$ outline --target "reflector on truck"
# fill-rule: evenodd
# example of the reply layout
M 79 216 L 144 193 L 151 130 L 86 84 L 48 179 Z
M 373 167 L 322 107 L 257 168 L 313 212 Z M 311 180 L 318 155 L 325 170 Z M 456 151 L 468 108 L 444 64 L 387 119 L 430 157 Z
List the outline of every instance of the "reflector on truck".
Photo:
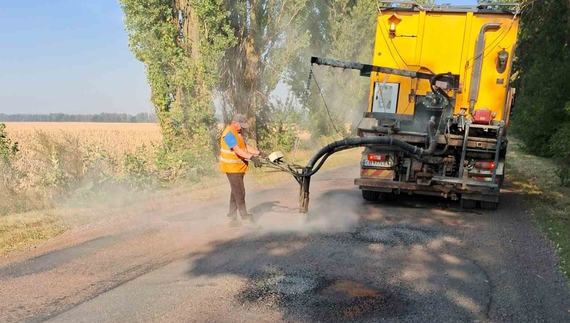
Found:
M 393 170 L 385 169 L 368 169 L 364 168 L 361 172 L 361 176 L 364 177 L 380 179 L 389 180 L 393 180 L 395 176 L 395 172 Z

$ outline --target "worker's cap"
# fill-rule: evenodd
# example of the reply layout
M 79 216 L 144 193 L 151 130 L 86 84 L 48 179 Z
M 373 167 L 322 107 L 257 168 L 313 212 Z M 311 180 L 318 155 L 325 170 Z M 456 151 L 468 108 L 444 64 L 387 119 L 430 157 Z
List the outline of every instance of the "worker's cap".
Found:
M 246 130 L 249 126 L 249 125 L 245 116 L 241 114 L 237 114 L 233 116 L 233 121 L 237 122 L 242 128 L 246 128 Z

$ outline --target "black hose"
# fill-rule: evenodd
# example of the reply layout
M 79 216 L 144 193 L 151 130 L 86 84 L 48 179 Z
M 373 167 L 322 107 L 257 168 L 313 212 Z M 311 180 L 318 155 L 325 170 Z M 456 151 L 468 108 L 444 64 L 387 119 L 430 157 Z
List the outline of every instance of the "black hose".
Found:
M 309 162 L 305 168 L 310 171 L 306 175 L 311 174 L 313 168 L 318 161 L 324 156 L 328 157 L 338 149 L 351 148 L 368 145 L 381 145 L 398 148 L 407 154 L 414 155 L 421 157 L 433 154 L 437 145 L 437 141 L 433 137 L 433 130 L 435 126 L 435 122 L 429 122 L 430 134 L 429 133 L 430 141 L 430 147 L 426 150 L 407 143 L 401 140 L 386 136 L 361 137 L 355 138 L 348 138 L 333 142 L 322 148 Z M 323 163 L 321 162 L 319 166 Z
M 311 176 L 315 174 L 322 166 L 329 156 L 339 151 L 346 149 L 369 145 L 381 145 L 391 147 L 401 151 L 417 159 L 425 156 L 429 156 L 433 154 L 437 145 L 437 133 L 434 133 L 435 127 L 435 117 L 433 115 L 428 123 L 428 137 L 430 144 L 427 150 L 407 143 L 401 140 L 388 136 L 379 136 L 348 138 L 333 142 L 324 147 L 313 156 L 301 174 L 293 174 L 300 185 L 300 212 L 305 213 L 308 211 L 310 182 Z
M 392 147 L 409 155 L 413 158 L 427 163 L 428 161 L 420 158 L 424 156 L 430 156 L 434 153 L 437 146 L 437 132 L 435 132 L 435 117 L 432 116 L 428 123 L 428 139 L 430 143 L 427 149 L 420 148 L 389 136 L 382 136 L 347 138 L 329 144 L 321 149 L 311 159 L 305 168 L 302 174 L 294 174 L 294 176 L 301 178 L 306 177 L 310 177 L 316 173 L 322 166 L 327 159 L 333 154 L 342 150 L 354 148 L 361 146 L 372 145 L 382 145 Z
M 435 75 L 435 73 L 430 69 L 426 67 L 422 66 L 421 65 L 419 70 L 422 70 L 423 69 L 429 72 L 433 75 Z
M 358 146 L 352 146 L 340 147 L 334 150 L 327 153 L 323 156 L 322 157 L 317 165 L 313 170 L 313 168 L 309 169 L 308 167 L 305 167 L 305 172 L 301 174 L 297 173 L 293 174 L 294 176 L 299 177 L 309 177 L 317 173 L 327 159 L 333 154 L 340 151 L 359 147 L 360 145 Z
M 429 142 L 429 146 L 427 150 L 421 154 L 420 155 L 421 158 L 424 154 L 426 156 L 430 156 L 434 153 L 437 146 L 437 138 L 438 132 L 435 132 L 435 117 L 433 116 L 429 119 L 427 130 L 428 134 L 427 134 Z
M 451 135 L 450 128 L 450 120 L 448 119 L 447 121 L 445 139 L 446 137 L 446 144 L 443 150 L 434 152 L 434 155 L 438 155 L 436 156 L 442 155 L 446 153 L 450 145 L 450 141 L 449 143 L 450 137 L 450 133 Z

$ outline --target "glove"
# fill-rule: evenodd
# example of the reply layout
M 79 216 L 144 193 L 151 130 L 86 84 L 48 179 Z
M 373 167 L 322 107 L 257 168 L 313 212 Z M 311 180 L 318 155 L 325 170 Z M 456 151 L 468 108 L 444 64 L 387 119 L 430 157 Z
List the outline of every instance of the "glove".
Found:
M 259 167 L 258 168 L 263 166 L 263 164 L 261 158 L 258 156 L 252 156 L 250 159 L 251 162 L 253 162 L 255 167 Z
M 263 159 L 269 158 L 267 157 L 269 156 L 265 153 L 260 151 L 259 153 L 259 157 L 261 157 Z

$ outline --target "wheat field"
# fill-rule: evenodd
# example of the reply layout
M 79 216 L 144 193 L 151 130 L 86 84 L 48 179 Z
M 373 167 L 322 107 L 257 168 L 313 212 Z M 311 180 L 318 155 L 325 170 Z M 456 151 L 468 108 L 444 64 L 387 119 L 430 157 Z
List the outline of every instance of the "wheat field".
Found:
M 92 147 L 104 150 L 114 157 L 119 159 L 126 153 L 131 152 L 137 147 L 143 145 L 149 146 L 160 143 L 162 136 L 158 124 L 144 123 L 55 123 L 27 122 L 19 122 L 15 123 L 5 123 L 8 136 L 13 142 L 17 142 L 23 158 L 32 155 L 38 140 L 38 134 L 43 133 L 51 138 L 63 140 L 73 140 L 77 142 L 80 147 Z

